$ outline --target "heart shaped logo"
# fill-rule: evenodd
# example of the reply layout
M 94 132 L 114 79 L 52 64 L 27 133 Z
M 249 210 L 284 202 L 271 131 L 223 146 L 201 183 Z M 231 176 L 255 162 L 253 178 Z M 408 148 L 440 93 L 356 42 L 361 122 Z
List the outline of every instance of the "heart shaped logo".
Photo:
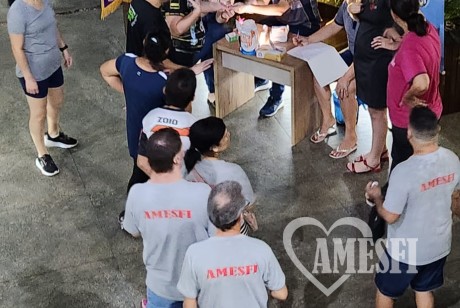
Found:
M 331 226 L 329 230 L 326 229 L 323 224 L 316 219 L 309 217 L 300 217 L 290 222 L 283 231 L 283 244 L 288 255 L 294 264 L 302 273 L 309 280 L 321 291 L 327 296 L 329 296 L 347 280 L 350 276 L 350 274 L 345 274 L 343 275 L 329 287 L 324 286 L 321 282 L 316 279 L 310 271 L 308 271 L 295 254 L 292 244 L 292 237 L 295 231 L 301 227 L 306 226 L 316 226 L 323 230 L 327 237 L 337 226 L 351 226 L 357 228 L 362 234 L 364 238 L 372 238 L 372 232 L 367 224 L 363 221 L 357 218 L 351 217 L 347 217 L 339 219 Z

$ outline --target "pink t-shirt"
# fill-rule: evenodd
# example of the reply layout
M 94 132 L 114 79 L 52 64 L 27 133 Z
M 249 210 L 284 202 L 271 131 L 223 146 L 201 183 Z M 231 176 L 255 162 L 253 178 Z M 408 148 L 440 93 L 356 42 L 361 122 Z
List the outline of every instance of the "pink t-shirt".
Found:
M 404 36 L 399 48 L 388 67 L 387 100 L 387 104 L 391 121 L 394 126 L 401 128 L 407 128 L 409 123 L 410 108 L 402 102 L 403 95 L 407 92 L 411 85 L 412 81 L 416 76 L 424 73 L 428 74 L 430 81 L 429 87 L 423 96 L 419 97 L 427 102 L 429 108 L 440 118 L 442 111 L 442 103 L 439 89 L 440 59 L 441 61 L 440 41 L 438 33 L 434 26 L 429 24 L 427 36 L 419 37 L 413 32 L 409 32 Z

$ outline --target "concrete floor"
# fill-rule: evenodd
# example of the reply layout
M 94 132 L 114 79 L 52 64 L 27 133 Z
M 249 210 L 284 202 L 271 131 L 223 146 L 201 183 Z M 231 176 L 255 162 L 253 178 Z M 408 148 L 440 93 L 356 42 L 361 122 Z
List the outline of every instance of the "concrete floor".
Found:
M 2 108 L 0 115 L 0 236 L 0 307 L 134 307 L 144 295 L 145 272 L 141 257 L 142 241 L 132 239 L 120 231 L 116 219 L 120 210 L 124 208 L 125 190 L 131 167 L 126 142 L 122 96 L 109 89 L 100 78 L 98 68 L 101 63 L 122 53 L 124 46 L 122 19 L 119 11 L 102 23 L 97 9 L 75 10 L 94 7 L 94 1 L 56 1 L 56 11 L 71 13 L 58 16 L 61 29 L 75 59 L 75 66 L 66 73 L 66 104 L 62 116 L 62 126 L 65 132 L 79 139 L 81 145 L 71 150 L 50 149 L 61 170 L 58 176 L 51 178 L 42 177 L 34 165 L 35 152 L 27 130 L 28 108 L 14 73 L 14 64 L 6 35 L 0 36 L 0 100 Z M 251 180 L 258 197 L 258 215 L 260 230 L 254 235 L 270 243 L 286 274 L 290 295 L 286 303 L 270 302 L 270 307 L 372 307 L 374 302 L 373 275 L 353 274 L 332 296 L 326 297 L 293 265 L 284 248 L 282 239 L 284 227 L 296 217 L 315 217 L 328 228 L 339 218 L 350 216 L 366 220 L 368 209 L 363 203 L 363 187 L 370 178 L 385 181 L 386 173 L 368 175 L 353 175 L 345 171 L 345 160 L 331 160 L 326 154 L 339 143 L 340 136 L 330 138 L 327 144 L 314 145 L 305 140 L 291 149 L 289 135 L 289 108 L 285 108 L 273 119 L 257 121 L 258 111 L 268 94 L 266 90 L 225 120 L 232 133 L 232 146 L 224 158 L 241 164 Z M 460 225 L 457 219 L 454 228 L 453 249 L 446 266 L 446 283 L 436 294 L 437 307 L 460 307 Z M 302 262 L 311 268 L 315 253 L 312 243 L 322 233 L 312 227 L 304 227 L 293 236 L 294 249 Z M 460 153 L 459 113 L 442 118 L 442 145 Z M 370 148 L 368 115 L 361 109 L 359 124 L 359 154 Z M 201 75 L 193 112 L 199 117 L 207 116 L 206 91 Z M 356 231 L 349 227 L 343 227 L 332 232 L 335 237 L 356 236 Z M 397 307 L 414 307 L 411 292 L 398 301 Z M 6 34 L 5 5 L 3 1 L 0 5 L 0 26 L 2 34 Z M 338 276 L 319 275 L 318 279 L 326 285 L 332 284 Z

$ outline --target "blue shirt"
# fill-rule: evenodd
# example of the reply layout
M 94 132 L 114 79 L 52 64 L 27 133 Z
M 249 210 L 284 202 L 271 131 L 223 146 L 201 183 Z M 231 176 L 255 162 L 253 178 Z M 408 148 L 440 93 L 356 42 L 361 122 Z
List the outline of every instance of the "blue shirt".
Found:
M 353 20 L 347 11 L 347 3 L 345 0 L 340 7 L 334 19 L 334 22 L 338 25 L 344 27 L 347 36 L 348 44 L 349 49 L 352 54 L 354 54 L 354 48 L 356 35 L 358 28 L 359 24 L 358 22 Z
M 140 68 L 135 62 L 136 56 L 132 54 L 126 54 L 119 56 L 116 60 L 116 69 L 120 74 L 123 84 L 126 103 L 126 120 L 127 136 L 129 152 L 131 157 L 136 158 L 138 153 L 139 138 L 142 130 L 142 120 L 148 112 L 156 108 L 164 105 L 164 98 L 163 89 L 166 83 L 167 75 L 163 72 L 148 72 Z

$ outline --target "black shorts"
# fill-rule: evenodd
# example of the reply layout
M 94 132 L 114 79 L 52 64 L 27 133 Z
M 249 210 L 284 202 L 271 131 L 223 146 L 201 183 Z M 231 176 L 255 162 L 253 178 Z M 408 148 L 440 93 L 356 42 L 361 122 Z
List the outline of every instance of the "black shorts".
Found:
M 25 80 L 24 78 L 18 78 L 20 82 L 24 92 L 26 95 L 35 98 L 43 98 L 47 97 L 49 88 L 57 88 L 63 85 L 64 81 L 63 72 L 61 67 L 59 67 L 51 76 L 44 80 L 42 80 L 37 82 L 39 91 L 37 94 L 33 94 L 27 93 L 26 89 Z
M 412 273 L 414 266 L 412 266 L 412 271 L 407 272 L 411 267 L 407 264 L 398 262 L 390 257 L 387 251 L 385 251 L 387 257 L 389 261 L 389 267 L 387 271 L 380 273 L 378 272 L 375 277 L 375 283 L 379 291 L 384 295 L 393 298 L 397 298 L 403 295 L 406 289 L 410 286 L 414 291 L 423 292 L 431 291 L 442 286 L 444 281 L 443 276 L 443 271 L 447 256 L 428 264 L 420 266 L 415 266 L 416 272 Z M 391 269 L 395 269 L 397 265 L 399 268 L 399 272 L 392 273 Z M 384 268 L 381 261 L 378 268 Z

